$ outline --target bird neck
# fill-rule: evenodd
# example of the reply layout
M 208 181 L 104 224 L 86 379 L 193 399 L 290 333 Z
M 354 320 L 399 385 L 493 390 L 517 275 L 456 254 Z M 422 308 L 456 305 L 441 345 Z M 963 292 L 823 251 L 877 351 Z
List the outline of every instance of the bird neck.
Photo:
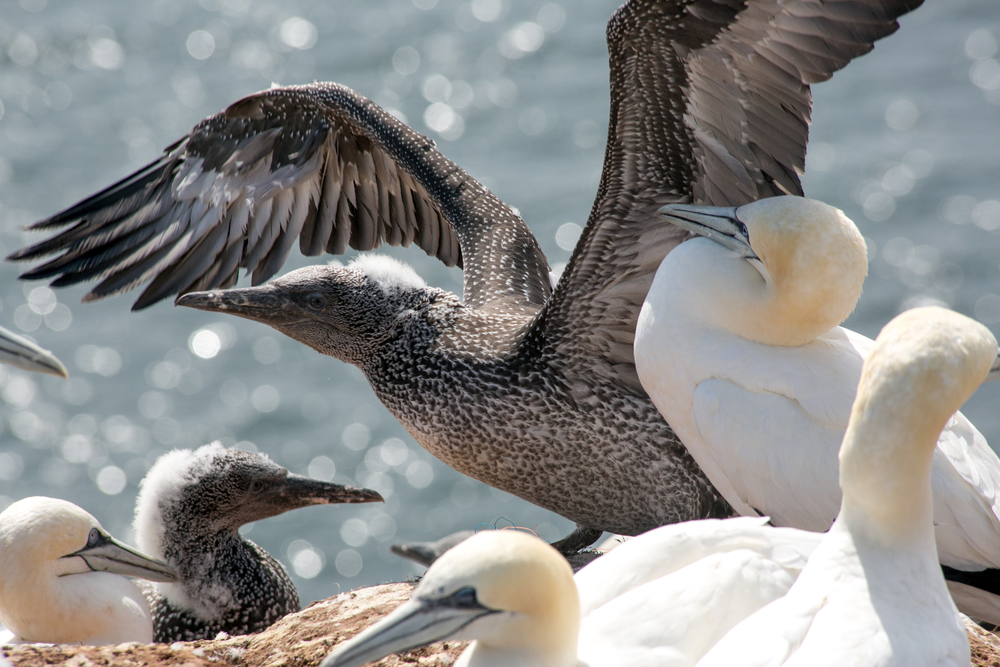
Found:
M 933 509 L 930 480 L 933 456 L 938 437 L 952 412 L 943 412 L 939 406 L 925 405 L 912 410 L 911 392 L 901 388 L 900 392 L 885 391 L 875 400 L 865 391 L 863 378 L 840 452 L 840 483 L 843 493 L 840 521 L 844 522 L 855 535 L 871 545 L 899 549 L 909 544 L 919 548 L 934 544 Z

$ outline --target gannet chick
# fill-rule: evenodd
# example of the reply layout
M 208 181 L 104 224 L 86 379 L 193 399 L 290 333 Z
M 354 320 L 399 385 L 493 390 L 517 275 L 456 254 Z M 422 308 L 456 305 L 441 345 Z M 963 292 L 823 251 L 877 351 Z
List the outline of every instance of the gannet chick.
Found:
M 554 667 L 613 665 L 675 667 L 692 665 L 737 622 L 786 592 L 822 537 L 816 533 L 763 526 L 765 519 L 742 519 L 692 521 L 656 529 L 625 543 L 573 576 L 568 563 L 555 549 L 530 534 L 509 530 L 480 532 L 443 554 L 429 569 L 409 600 L 375 625 L 341 645 L 323 661 L 319 667 L 355 667 L 394 653 L 444 639 L 474 639 L 455 667 L 480 667 L 486 665 Z
M 840 211 L 821 202 L 795 197 L 776 197 L 733 209 L 673 205 L 660 209 L 666 220 L 702 236 L 683 243 L 662 261 L 640 314 L 635 343 L 637 367 L 643 386 L 717 489 L 741 515 L 769 515 L 773 524 L 825 532 L 836 518 L 841 500 L 836 457 L 848 422 L 864 360 L 873 345 L 870 339 L 838 326 L 856 306 L 867 270 L 866 247 L 857 227 Z M 974 426 L 960 413 L 955 413 L 939 439 L 932 475 L 937 551 L 948 576 L 966 583 L 949 583 L 960 609 L 980 619 L 1000 624 L 1000 597 L 985 591 L 998 590 L 1000 557 L 1000 501 L 993 490 L 1000 487 L 1000 461 Z
M 0 621 L 20 643 L 44 642 L 95 645 L 153 641 L 150 608 L 140 590 L 123 575 L 167 582 L 176 578 L 173 568 L 115 540 L 92 515 L 68 501 L 45 497 L 30 497 L 15 502 L 0 514 Z
M 996 340 L 983 326 L 966 317 L 941 308 L 919 308 L 900 314 L 883 329 L 866 361 L 839 457 L 840 484 L 844 492 L 839 516 L 787 595 L 742 622 L 699 662 L 699 667 L 776 665 L 914 667 L 970 664 L 970 651 L 964 625 L 941 575 L 935 545 L 931 481 L 938 435 L 964 401 L 974 392 L 998 361 Z
M 60 360 L 53 354 L 27 339 L 14 333 L 3 327 L 0 327 L 0 363 L 11 365 L 25 370 L 53 375 L 64 378 L 68 377 L 67 370 Z
M 194 450 L 174 450 L 160 457 L 141 482 L 134 522 L 138 545 L 176 567 L 180 577 L 176 583 L 160 584 L 144 589 L 152 610 L 155 642 L 169 642 L 213 638 L 220 632 L 239 635 L 262 631 L 284 615 L 300 610 L 298 594 L 283 567 L 261 547 L 239 535 L 241 525 L 309 505 L 383 501 L 375 491 L 330 483 L 292 474 L 263 455 L 224 447 L 216 442 Z

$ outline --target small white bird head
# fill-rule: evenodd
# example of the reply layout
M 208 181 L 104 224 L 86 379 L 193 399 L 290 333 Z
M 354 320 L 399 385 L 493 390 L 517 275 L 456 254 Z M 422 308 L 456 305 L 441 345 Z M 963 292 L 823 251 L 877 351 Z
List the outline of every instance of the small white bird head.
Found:
M 0 516 L 0 562 L 9 565 L 11 560 L 16 558 L 22 566 L 43 570 L 55 576 L 63 576 L 101 571 L 167 582 L 176 580 L 176 572 L 169 566 L 119 542 L 108 533 L 93 516 L 69 501 L 45 497 L 31 497 L 13 503 Z
M 715 295 L 715 313 L 720 321 L 715 323 L 744 338 L 765 344 L 788 346 L 802 345 L 841 323 L 852 311 L 860 295 L 867 270 L 867 254 L 864 239 L 852 221 L 838 209 L 817 201 L 800 197 L 784 196 L 764 199 L 738 208 L 674 205 L 663 206 L 659 212 L 669 222 L 709 239 L 728 250 L 727 262 L 717 261 L 704 270 L 713 274 L 706 286 Z
M 509 656 L 495 664 L 514 664 L 509 658 L 514 655 L 531 656 L 524 664 L 575 665 L 579 626 L 579 600 L 571 569 L 565 559 L 539 538 L 516 531 L 486 531 L 477 534 L 448 551 L 434 563 L 409 600 L 380 622 L 340 646 L 321 663 L 321 667 L 349 667 L 362 665 L 392 653 L 406 650 L 448 638 L 476 640 L 470 664 L 477 664 L 476 655 L 499 654 Z
M 0 514 L 0 621 L 24 641 L 114 643 L 152 639 L 148 608 L 138 589 L 126 579 L 111 575 L 124 575 L 164 582 L 176 581 L 176 573 L 170 566 L 146 556 L 112 538 L 91 515 L 70 502 L 46 497 L 32 497 L 17 501 Z

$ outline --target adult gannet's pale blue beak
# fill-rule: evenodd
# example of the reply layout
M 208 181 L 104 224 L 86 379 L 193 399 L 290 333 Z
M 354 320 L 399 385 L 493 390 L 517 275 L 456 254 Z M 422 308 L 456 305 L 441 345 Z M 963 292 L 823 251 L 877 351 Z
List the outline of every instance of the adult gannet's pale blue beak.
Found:
M 468 595 L 472 588 L 463 588 L 452 595 L 438 599 L 412 599 L 404 603 L 385 618 L 350 640 L 341 644 L 320 663 L 320 667 L 358 667 L 391 654 L 422 646 L 451 637 L 477 619 L 497 612 L 478 603 L 474 594 Z
M 94 527 L 89 533 L 87 546 L 62 558 L 80 557 L 91 571 L 102 571 L 127 576 L 162 582 L 174 582 L 179 578 L 176 570 L 167 564 L 146 555 L 118 541 L 110 535 Z
M 25 370 L 49 374 L 64 378 L 69 377 L 66 368 L 54 355 L 28 340 L 0 326 L 0 363 L 8 364 Z
M 750 245 L 747 227 L 737 216 L 737 209 L 732 207 L 720 207 L 670 204 L 662 207 L 658 210 L 665 220 L 676 226 L 712 240 L 748 259 L 759 259 Z

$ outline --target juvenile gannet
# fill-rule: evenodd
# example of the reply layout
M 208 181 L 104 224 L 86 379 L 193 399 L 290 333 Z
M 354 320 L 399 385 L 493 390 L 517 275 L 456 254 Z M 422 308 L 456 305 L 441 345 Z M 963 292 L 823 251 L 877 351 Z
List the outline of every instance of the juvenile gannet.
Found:
M 456 667 L 507 666 L 535 667 L 622 666 L 678 667 L 691 665 L 740 620 L 786 592 L 822 536 L 804 531 L 766 527 L 764 518 L 691 521 L 657 529 L 629 541 L 579 571 L 574 578 L 566 560 L 537 537 L 517 531 L 482 531 L 443 554 L 429 569 L 409 600 L 381 621 L 336 648 L 319 667 L 354 667 L 400 651 L 448 638 L 475 640 L 456 663 Z
M 662 212 L 672 223 L 704 236 L 682 244 L 661 263 L 640 315 L 635 344 L 637 367 L 645 389 L 715 486 L 741 515 L 769 515 L 773 524 L 824 532 L 834 522 L 841 502 L 836 457 L 848 423 L 864 361 L 873 344 L 870 339 L 838 326 L 855 308 L 867 270 L 866 246 L 855 225 L 836 208 L 800 197 L 769 198 L 734 210 L 672 205 Z M 997 590 L 1000 555 L 1000 461 L 974 426 L 960 413 L 955 413 L 940 436 L 932 476 L 937 544 L 942 565 L 961 571 L 948 574 L 977 588 L 951 582 L 959 607 L 972 616 L 1000 624 L 1000 597 L 977 589 Z
M 68 377 L 67 370 L 60 360 L 51 353 L 29 340 L 12 332 L 0 326 L 0 362 L 26 370 L 53 375 L 64 378 Z
M 321 504 L 380 502 L 383 498 L 374 491 L 335 484 L 294 475 L 262 455 L 223 447 L 216 442 L 194 450 L 175 450 L 160 457 L 142 481 L 136 507 L 134 526 L 139 547 L 173 565 L 179 573 L 177 581 L 144 588 L 153 616 L 153 637 L 158 643 L 213 638 L 222 630 L 232 636 L 260 632 L 288 613 L 300 611 L 298 593 L 283 567 L 261 547 L 239 535 L 241 525 L 302 507 Z
M 790 665 L 872 667 L 969 666 L 970 651 L 965 627 L 943 581 L 935 546 L 932 480 L 939 434 L 960 406 L 998 365 L 997 342 L 986 328 L 964 316 L 939 308 L 920 308 L 900 314 L 881 331 L 866 361 L 839 456 L 839 471 L 843 497 L 839 516 L 786 596 L 765 607 L 738 625 L 698 663 L 699 667 L 741 667 Z
M 545 257 L 520 216 L 440 152 L 433 143 L 347 87 L 331 83 L 275 88 L 246 97 L 199 124 L 151 163 L 113 186 L 33 226 L 45 230 L 67 229 L 10 256 L 17 261 L 59 255 L 22 275 L 26 278 L 54 278 L 54 286 L 101 280 L 84 300 L 100 299 L 149 282 L 135 308 L 181 293 L 178 304 L 253 319 L 362 370 L 382 402 L 425 449 L 458 471 L 571 519 L 581 527 L 573 543 L 590 544 L 603 531 L 633 535 L 667 523 L 731 513 L 644 393 L 635 372 L 632 345 L 637 314 L 659 261 L 687 234 L 659 220 L 655 211 L 671 201 L 734 206 L 777 194 L 800 194 L 811 102 L 809 84 L 825 80 L 898 26 L 895 18 L 919 5 L 921 0 L 848 0 L 829 4 L 806 0 L 632 0 L 615 12 L 608 25 L 611 111 L 603 173 L 589 221 L 554 291 Z M 255 286 L 275 274 L 296 242 L 306 255 L 416 243 L 428 253 L 464 270 L 463 296 L 432 288 L 390 259 L 364 261 L 346 267 L 313 265 L 259 288 L 204 292 L 235 285 L 240 267 L 252 274 Z
M 0 514 L 0 621 L 20 643 L 44 642 L 94 645 L 152 641 L 152 626 L 149 607 L 140 590 L 123 575 L 165 582 L 175 581 L 175 571 L 168 565 L 145 555 L 119 542 L 106 532 L 94 517 L 70 502 L 46 497 L 29 497 L 13 503 Z

